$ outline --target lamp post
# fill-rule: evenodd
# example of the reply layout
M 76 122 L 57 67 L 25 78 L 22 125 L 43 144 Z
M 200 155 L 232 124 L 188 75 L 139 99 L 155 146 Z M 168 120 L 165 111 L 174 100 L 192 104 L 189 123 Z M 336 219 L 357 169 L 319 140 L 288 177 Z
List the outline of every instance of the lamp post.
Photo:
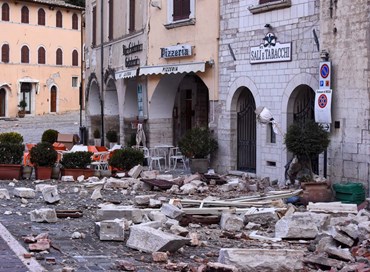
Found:
M 101 0 L 101 46 L 100 44 L 101 52 L 101 93 L 100 97 L 101 111 L 101 146 L 103 146 L 105 145 L 104 136 L 105 135 L 104 128 L 104 65 L 103 60 L 104 62 L 103 44 L 104 40 L 103 35 L 104 34 L 103 27 L 103 14 L 104 16 L 103 7 L 103 0 Z

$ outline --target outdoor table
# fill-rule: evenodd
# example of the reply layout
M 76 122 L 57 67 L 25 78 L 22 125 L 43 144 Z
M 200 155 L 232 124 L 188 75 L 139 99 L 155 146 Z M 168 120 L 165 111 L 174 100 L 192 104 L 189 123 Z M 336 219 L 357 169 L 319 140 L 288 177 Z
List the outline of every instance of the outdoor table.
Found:
M 169 154 L 170 148 L 172 148 L 175 146 L 168 144 L 159 144 L 154 146 L 155 148 L 160 149 L 164 151 L 166 163 L 169 168 L 170 162 Z

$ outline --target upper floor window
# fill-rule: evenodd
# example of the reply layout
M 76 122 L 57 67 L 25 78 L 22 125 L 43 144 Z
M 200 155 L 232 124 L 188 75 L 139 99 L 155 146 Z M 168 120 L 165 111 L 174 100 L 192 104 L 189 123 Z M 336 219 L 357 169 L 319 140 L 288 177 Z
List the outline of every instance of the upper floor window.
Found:
M 29 9 L 25 6 L 23 6 L 21 10 L 21 22 L 23 23 L 27 23 L 28 25 L 29 21 Z
M 9 46 L 8 44 L 4 44 L 2 47 L 1 56 L 1 61 L 4 63 L 8 63 L 9 61 Z
M 110 0 L 109 3 L 109 25 L 108 36 L 109 40 L 112 40 L 113 38 L 114 19 L 113 12 L 114 8 L 113 4 L 113 0 Z
M 168 7 L 167 12 L 167 24 L 164 26 L 167 28 L 174 28 L 174 27 L 187 25 L 196 23 L 195 22 L 195 0 L 167 0 L 168 5 L 166 6 Z
M 59 49 L 61 48 L 57 49 L 56 54 L 56 65 L 63 65 L 63 53 L 61 49 Z
M 271 2 L 281 1 L 279 0 L 259 0 L 259 4 L 263 4 Z
M 6 3 L 5 2 L 2 6 L 2 21 L 9 21 L 9 5 Z
M 56 27 L 61 28 L 63 27 L 63 17 L 61 11 L 58 10 L 56 14 Z
M 173 0 L 173 21 L 176 21 L 185 19 L 189 19 L 189 17 L 191 12 L 190 7 L 190 0 Z
M 78 22 L 79 20 L 77 14 L 74 13 L 72 16 L 72 29 L 74 29 L 78 30 Z
M 248 7 L 248 9 L 252 14 L 256 14 L 266 12 L 273 10 L 281 9 L 291 7 L 291 0 L 259 0 L 257 5 L 255 5 Z
M 96 40 L 97 24 L 97 19 L 96 6 L 93 7 L 92 16 L 92 45 L 95 46 L 96 44 Z
M 44 48 L 42 47 L 41 46 L 38 50 L 38 63 L 41 64 L 45 64 L 46 62 L 46 52 Z
M 78 66 L 78 52 L 77 50 L 73 50 L 72 55 L 72 66 Z
M 135 29 L 135 0 L 130 0 L 129 5 L 129 31 L 134 31 Z
M 23 46 L 21 49 L 21 63 L 29 63 L 29 48 L 27 46 Z
M 45 25 L 45 13 L 44 9 L 40 8 L 38 11 L 38 25 Z

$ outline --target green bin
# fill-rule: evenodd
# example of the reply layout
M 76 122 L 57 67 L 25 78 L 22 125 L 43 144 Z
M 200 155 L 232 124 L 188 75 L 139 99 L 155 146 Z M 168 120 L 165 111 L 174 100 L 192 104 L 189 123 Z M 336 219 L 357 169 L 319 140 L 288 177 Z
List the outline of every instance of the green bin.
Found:
M 365 191 L 364 187 L 362 183 L 358 183 L 351 182 L 344 184 L 333 184 L 333 189 L 335 192 L 335 199 L 343 203 L 358 204 L 360 204 L 365 201 Z

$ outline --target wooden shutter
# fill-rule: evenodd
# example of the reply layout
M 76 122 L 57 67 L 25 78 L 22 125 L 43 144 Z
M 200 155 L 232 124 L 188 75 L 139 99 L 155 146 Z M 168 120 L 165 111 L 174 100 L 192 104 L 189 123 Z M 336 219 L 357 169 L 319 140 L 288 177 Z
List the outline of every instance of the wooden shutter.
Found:
M 77 14 L 73 14 L 72 19 L 72 29 L 78 30 L 78 18 Z
M 56 27 L 62 28 L 63 26 L 63 20 L 61 11 L 57 11 L 56 16 Z
M 6 3 L 5 2 L 2 6 L 2 21 L 9 21 L 9 5 Z
M 96 27 L 97 21 L 96 23 L 97 18 L 96 17 L 96 6 L 93 7 L 92 16 L 92 45 L 95 46 L 96 44 Z
M 279 0 L 260 0 L 259 3 L 260 4 L 265 4 L 266 3 L 278 1 Z
M 109 3 L 109 31 L 108 36 L 109 40 L 112 40 L 113 38 L 113 32 L 114 22 L 113 11 L 114 9 L 113 0 L 110 0 Z
M 21 50 L 21 63 L 29 63 L 29 50 L 27 46 L 23 46 Z
M 135 0 L 130 0 L 129 11 L 130 12 L 129 17 L 129 31 L 134 31 L 135 29 Z
M 46 60 L 45 62 L 45 49 L 42 47 L 41 46 L 38 50 L 38 63 L 41 64 L 45 64 Z
M 38 11 L 38 25 L 45 25 L 45 13 L 44 9 L 40 8 Z
M 190 0 L 173 0 L 173 20 L 175 21 L 179 20 L 188 19 L 190 15 L 191 11 L 190 10 Z
M 29 23 L 29 11 L 27 7 L 25 6 L 23 6 L 21 10 L 21 22 L 24 23 Z
M 56 64 L 58 65 L 62 65 L 63 63 L 63 54 L 61 49 L 57 49 L 56 54 Z
M 77 50 L 74 50 L 72 54 L 72 66 L 78 66 L 78 54 Z
M 8 63 L 9 61 L 9 46 L 8 44 L 4 44 L 2 47 L 2 62 L 4 63 Z

